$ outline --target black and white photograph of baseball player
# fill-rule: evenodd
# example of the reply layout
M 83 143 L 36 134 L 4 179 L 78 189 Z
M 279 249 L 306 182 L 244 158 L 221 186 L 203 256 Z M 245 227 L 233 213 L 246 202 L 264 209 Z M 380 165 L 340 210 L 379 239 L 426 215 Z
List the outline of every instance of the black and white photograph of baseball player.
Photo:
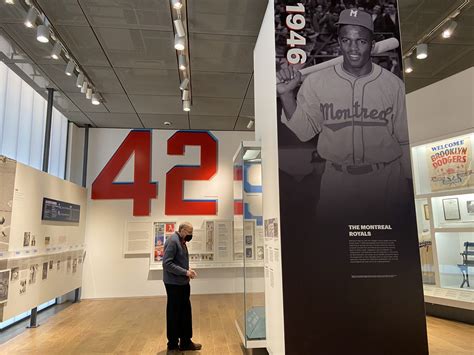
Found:
M 285 50 L 291 49 L 285 40 L 278 46 L 280 33 L 278 29 L 287 13 L 283 9 L 292 1 L 281 1 L 281 13 L 276 16 L 277 39 L 277 93 L 281 107 L 279 132 L 280 136 L 280 147 L 295 145 L 306 141 L 307 154 L 298 156 L 302 167 L 297 173 L 306 177 L 295 176 L 295 169 L 285 169 L 285 162 L 280 159 L 281 169 L 298 180 L 314 177 L 311 188 L 315 202 L 312 211 L 325 221 L 343 211 L 352 223 L 368 223 L 367 216 L 372 216 L 372 222 L 384 222 L 379 218 L 392 213 L 411 197 L 409 192 L 411 175 L 405 101 L 405 88 L 401 76 L 398 28 L 397 18 L 395 3 L 387 1 L 305 1 L 305 28 L 301 33 L 306 36 L 305 63 L 289 64 Z M 298 140 L 288 139 L 285 145 L 283 130 L 289 130 Z M 286 30 L 280 30 L 286 39 Z

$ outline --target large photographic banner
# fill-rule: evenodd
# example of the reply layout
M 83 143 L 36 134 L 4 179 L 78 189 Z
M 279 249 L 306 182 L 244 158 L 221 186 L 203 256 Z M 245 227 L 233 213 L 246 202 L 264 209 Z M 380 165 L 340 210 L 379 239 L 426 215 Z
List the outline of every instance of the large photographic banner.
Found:
M 402 72 L 397 3 L 389 1 L 293 1 L 275 0 L 275 23 L 279 167 L 282 267 L 286 354 L 428 354 L 427 339 L 410 161 L 404 86 Z
M 427 145 L 426 152 L 428 159 L 431 188 L 432 192 L 474 186 L 474 174 L 472 166 L 472 148 L 469 136 L 465 136 L 440 142 L 436 142 L 436 144 Z

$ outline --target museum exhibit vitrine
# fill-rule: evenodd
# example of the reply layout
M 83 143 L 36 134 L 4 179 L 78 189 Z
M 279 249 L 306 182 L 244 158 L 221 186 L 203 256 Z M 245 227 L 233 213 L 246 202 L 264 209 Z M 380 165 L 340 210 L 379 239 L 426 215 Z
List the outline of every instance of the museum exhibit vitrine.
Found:
M 474 145 L 474 133 L 469 133 L 412 147 L 412 155 L 414 171 L 414 180 L 420 255 L 425 295 L 425 300 L 432 303 L 470 309 L 474 300 L 474 286 L 473 282 L 474 264 L 474 178 L 472 152 Z
M 241 282 L 237 286 L 238 294 L 236 298 L 236 325 L 245 348 L 254 348 L 265 347 L 266 330 L 265 325 L 265 308 L 264 285 L 263 279 L 258 276 L 263 276 L 263 263 L 264 255 L 263 236 L 261 158 L 261 150 L 259 144 L 252 142 L 243 142 L 234 156 L 234 172 L 233 176 L 234 186 L 234 257 L 241 260 Z

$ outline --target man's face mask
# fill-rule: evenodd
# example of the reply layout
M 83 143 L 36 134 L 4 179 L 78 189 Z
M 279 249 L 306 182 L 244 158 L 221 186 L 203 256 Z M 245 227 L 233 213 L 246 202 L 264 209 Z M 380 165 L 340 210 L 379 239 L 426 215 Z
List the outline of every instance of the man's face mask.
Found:
M 191 234 L 187 234 L 184 239 L 185 239 L 186 242 L 188 242 L 192 240 L 193 235 Z

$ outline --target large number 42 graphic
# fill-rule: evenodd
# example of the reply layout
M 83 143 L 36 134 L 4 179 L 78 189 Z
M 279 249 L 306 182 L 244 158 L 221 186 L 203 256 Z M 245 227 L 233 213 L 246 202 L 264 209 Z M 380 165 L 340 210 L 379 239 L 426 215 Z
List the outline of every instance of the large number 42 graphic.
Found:
M 157 197 L 157 184 L 151 181 L 151 131 L 137 130 L 131 131 L 109 161 L 93 183 L 91 195 L 91 199 L 133 199 L 133 216 L 146 216 L 150 214 L 150 200 Z M 165 214 L 170 215 L 215 215 L 217 211 L 217 201 L 213 200 L 207 201 L 183 200 L 184 194 L 184 180 L 208 180 L 214 176 L 217 170 L 217 142 L 209 132 L 180 132 L 174 134 L 168 141 L 168 155 L 183 155 L 185 146 L 201 146 L 201 166 L 176 166 L 167 173 L 166 182 Z M 114 182 L 131 157 L 134 153 L 134 181 L 129 183 Z

